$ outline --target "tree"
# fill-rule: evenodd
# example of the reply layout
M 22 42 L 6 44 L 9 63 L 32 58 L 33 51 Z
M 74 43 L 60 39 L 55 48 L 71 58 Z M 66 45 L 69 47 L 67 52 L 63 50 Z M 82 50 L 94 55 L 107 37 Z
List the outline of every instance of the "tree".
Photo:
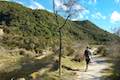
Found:
M 59 75 L 61 79 L 61 72 L 62 66 L 61 62 L 62 52 L 62 30 L 63 28 L 66 24 L 69 19 L 73 17 L 76 17 L 78 13 L 83 11 L 85 9 L 80 5 L 79 5 L 78 1 L 80 0 L 53 0 L 53 7 L 55 18 L 57 24 L 59 35 Z M 58 19 L 59 15 L 62 16 L 64 16 L 65 21 L 61 24 L 60 23 Z

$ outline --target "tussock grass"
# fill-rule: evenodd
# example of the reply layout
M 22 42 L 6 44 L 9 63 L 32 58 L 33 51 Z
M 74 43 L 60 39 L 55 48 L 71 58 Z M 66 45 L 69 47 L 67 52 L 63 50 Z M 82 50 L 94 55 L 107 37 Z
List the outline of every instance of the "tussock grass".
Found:
M 84 66 L 82 65 L 85 65 L 84 61 L 82 62 L 78 62 L 72 61 L 72 57 L 64 56 L 66 57 L 62 57 L 62 67 L 63 65 L 62 71 L 62 75 L 61 80 L 73 80 L 76 76 L 76 72 L 74 71 L 79 70 L 83 69 Z M 59 70 L 55 70 L 57 71 L 52 71 L 48 72 L 42 76 L 43 80 L 60 80 L 59 77 Z M 70 70 L 66 69 L 69 68 L 72 70 Z M 67 68 L 65 68 L 66 66 Z M 64 66 L 65 66 L 65 67 L 64 68 Z
M 79 62 L 73 61 L 72 62 L 73 57 L 66 57 L 62 58 L 62 65 L 66 66 L 73 69 L 80 69 L 84 66 L 82 65 L 85 65 L 84 61 Z
M 3 80 L 10 79 L 15 77 L 16 78 L 23 77 L 29 80 L 31 76 L 34 79 L 52 80 L 59 80 L 58 69 L 58 64 L 55 59 L 56 55 L 52 54 L 50 54 L 47 56 L 43 57 L 39 59 L 36 59 L 39 57 L 32 56 L 20 55 L 19 52 L 15 51 L 16 52 L 12 51 L 12 53 L 9 53 L 9 51 L 4 51 L 0 53 L 0 79 Z M 84 62 L 78 62 L 72 61 L 72 58 L 74 57 L 66 56 L 64 57 L 62 57 L 62 65 L 72 69 L 74 70 L 78 70 L 82 68 L 84 64 Z M 62 80 L 66 80 L 74 78 L 75 74 L 75 71 L 69 70 L 64 67 L 62 69 Z

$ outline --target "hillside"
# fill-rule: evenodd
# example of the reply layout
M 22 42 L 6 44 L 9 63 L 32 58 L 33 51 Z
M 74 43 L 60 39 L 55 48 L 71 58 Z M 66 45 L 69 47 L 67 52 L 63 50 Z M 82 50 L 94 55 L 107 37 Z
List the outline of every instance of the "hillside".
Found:
M 58 44 L 58 35 L 56 23 L 54 18 L 54 14 L 49 12 L 45 10 L 33 10 L 25 7 L 19 4 L 11 2 L 8 2 L 0 1 L 0 24 L 2 29 L 3 27 L 5 34 L 2 39 L 0 43 L 6 47 L 10 47 L 15 48 L 13 47 L 24 48 L 30 50 L 34 49 L 35 50 L 36 50 L 48 47 L 50 46 L 53 47 Z M 65 45 L 69 44 L 73 41 L 79 41 L 83 40 L 87 42 L 100 43 L 104 43 L 111 40 L 116 37 L 114 35 L 104 31 L 89 21 L 87 20 L 85 21 L 75 21 L 77 22 L 68 21 L 66 25 L 63 30 L 63 37 L 65 44 Z M 59 16 L 60 25 L 63 21 L 64 23 L 64 19 L 63 18 Z
M 24 78 L 27 80 L 32 80 L 31 77 L 34 79 L 40 78 L 39 79 L 43 78 L 43 80 L 59 80 L 58 71 L 58 60 L 59 40 L 59 34 L 57 29 L 58 29 L 55 19 L 55 15 L 52 13 L 45 10 L 43 10 L 37 9 L 33 10 L 17 3 L 12 2 L 0 1 L 0 52 L 0 80 L 6 80 L 13 79 L 18 80 L 18 78 Z M 63 48 L 62 50 L 64 54 L 62 57 L 62 62 L 63 70 L 62 74 L 64 75 L 64 79 L 63 80 L 71 79 L 69 78 L 73 79 L 75 75 L 74 71 L 70 71 L 76 69 L 74 70 L 84 67 L 85 63 L 83 60 L 83 58 L 82 54 L 85 47 L 89 45 L 96 49 L 99 47 L 103 46 L 104 44 L 108 44 L 112 42 L 113 40 L 117 40 L 120 39 L 119 37 L 115 35 L 103 30 L 90 21 L 89 20 L 79 21 L 72 21 L 68 20 L 66 25 L 65 26 L 62 30 L 62 35 Z M 61 24 L 65 21 L 63 17 L 59 16 L 58 17 L 59 23 Z M 102 47 L 103 51 L 100 49 L 101 51 L 97 50 L 102 53 L 106 52 Z M 73 60 L 78 60 L 79 57 L 80 64 L 77 64 L 79 63 Z M 110 51 L 112 55 L 114 52 Z M 107 48 L 111 47 L 112 43 L 111 45 Z
M 87 20 L 83 20 L 85 21 L 76 21 L 74 22 L 81 26 L 82 29 L 84 33 L 88 35 L 90 39 L 92 39 L 98 42 L 96 43 L 98 44 L 102 44 L 106 43 L 110 41 L 112 41 L 116 39 L 119 39 L 119 37 L 104 30 L 100 28 L 93 23 Z

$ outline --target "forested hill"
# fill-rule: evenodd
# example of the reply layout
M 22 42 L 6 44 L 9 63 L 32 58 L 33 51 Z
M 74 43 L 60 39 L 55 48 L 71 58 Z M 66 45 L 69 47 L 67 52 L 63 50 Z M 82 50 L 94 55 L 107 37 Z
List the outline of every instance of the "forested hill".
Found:
M 57 25 L 56 23 L 54 14 L 49 12 L 45 10 L 37 10 L 39 9 L 33 10 L 31 9 L 19 4 L 11 2 L 0 1 L 0 24 L 1 30 L 2 28 L 4 32 L 4 36 L 3 34 L 1 39 L 0 37 L 1 42 L 0 44 L 1 46 L 15 48 L 15 47 L 29 49 L 27 50 L 31 50 L 33 49 L 38 50 L 42 48 L 45 48 L 50 46 L 53 47 L 56 45 L 58 45 L 58 37 L 59 35 L 57 29 Z M 85 21 L 78 21 L 72 22 L 74 21 L 68 21 L 63 30 L 63 39 L 64 45 L 70 45 L 72 41 L 73 42 L 81 41 L 85 41 L 89 43 L 98 44 L 103 44 L 114 39 L 117 39 L 118 37 L 101 29 L 89 21 L 87 20 Z M 65 20 L 61 17 L 59 15 L 59 21 L 61 25 Z
M 106 42 L 104 43 L 111 41 L 119 39 L 119 37 L 102 29 L 95 25 L 95 24 L 88 20 L 83 20 L 85 21 L 73 21 L 80 26 L 81 26 L 81 31 L 82 29 L 84 33 L 88 35 L 86 36 L 89 36 L 89 38 L 94 40 L 97 41 L 98 45 L 100 42 L 100 44 Z

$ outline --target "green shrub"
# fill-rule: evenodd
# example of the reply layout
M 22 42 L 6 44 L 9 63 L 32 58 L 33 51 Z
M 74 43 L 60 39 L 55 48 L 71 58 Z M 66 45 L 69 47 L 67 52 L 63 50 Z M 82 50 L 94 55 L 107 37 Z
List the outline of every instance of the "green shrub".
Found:
M 103 56 L 107 56 L 108 54 L 107 48 L 104 46 L 100 46 L 99 48 L 98 46 L 97 54 L 101 54 Z
M 74 54 L 75 50 L 69 46 L 67 47 L 66 48 L 66 53 L 64 53 L 68 56 L 72 56 Z

